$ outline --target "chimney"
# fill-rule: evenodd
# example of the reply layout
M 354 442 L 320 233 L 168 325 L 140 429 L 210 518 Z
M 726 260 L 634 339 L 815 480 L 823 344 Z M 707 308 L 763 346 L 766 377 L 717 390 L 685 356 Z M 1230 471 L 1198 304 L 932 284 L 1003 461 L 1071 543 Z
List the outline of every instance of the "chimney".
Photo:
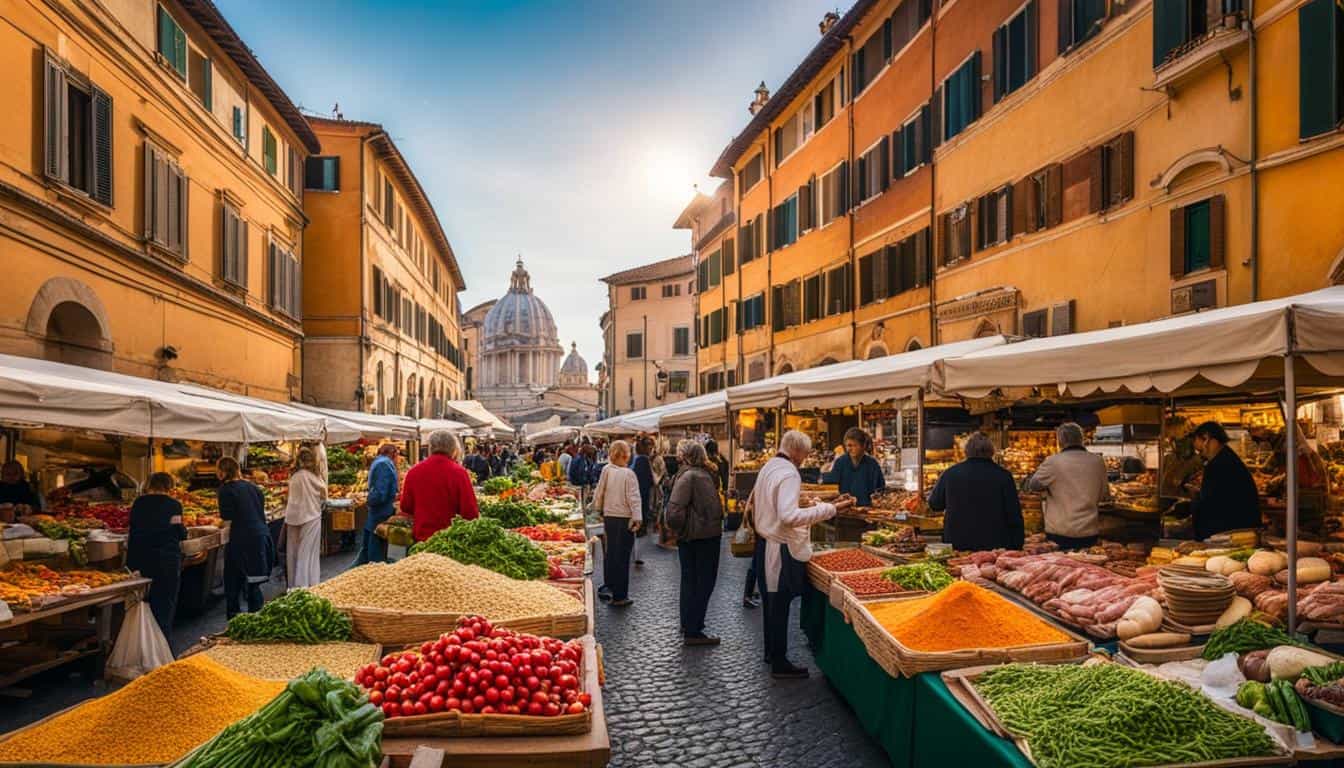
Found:
M 834 11 L 830 11 L 825 14 L 819 24 L 820 35 L 825 36 L 835 25 L 839 21 L 840 17 L 838 13 Z
M 764 106 L 769 99 L 770 93 L 763 80 L 754 92 L 755 98 L 748 108 L 751 115 L 756 115 Z

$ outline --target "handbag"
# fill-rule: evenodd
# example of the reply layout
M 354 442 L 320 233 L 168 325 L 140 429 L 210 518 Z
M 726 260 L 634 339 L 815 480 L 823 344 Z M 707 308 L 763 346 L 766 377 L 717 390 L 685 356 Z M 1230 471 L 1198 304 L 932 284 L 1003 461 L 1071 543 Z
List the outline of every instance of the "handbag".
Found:
M 741 524 L 734 533 L 730 545 L 730 552 L 734 557 L 743 558 L 753 557 L 755 552 L 755 536 L 752 521 L 752 505 L 754 498 L 754 494 L 746 502 L 745 510 L 741 517 Z

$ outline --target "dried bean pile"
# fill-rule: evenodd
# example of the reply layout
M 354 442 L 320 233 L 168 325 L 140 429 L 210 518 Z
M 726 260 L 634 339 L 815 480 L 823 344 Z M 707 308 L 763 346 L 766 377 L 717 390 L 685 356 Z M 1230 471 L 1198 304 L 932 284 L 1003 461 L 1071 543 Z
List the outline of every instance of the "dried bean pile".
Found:
M 810 560 L 824 570 L 832 572 L 845 572 L 880 567 L 889 563 L 860 549 L 854 548 L 847 548 L 816 554 Z
M 375 658 L 377 649 L 376 645 L 345 642 L 333 642 L 313 645 L 278 643 L 237 643 L 217 644 L 204 653 L 225 667 L 260 679 L 287 681 L 303 675 L 315 667 L 321 668 L 338 678 L 351 680 L 357 670 Z
M 483 568 L 462 564 L 438 554 L 420 553 L 392 564 L 370 563 L 347 571 L 312 588 L 313 593 L 326 598 L 340 608 L 377 608 L 416 613 L 444 613 L 477 614 L 498 622 L 528 617 L 577 614 L 583 611 L 583 605 L 568 593 L 539 581 L 518 581 Z

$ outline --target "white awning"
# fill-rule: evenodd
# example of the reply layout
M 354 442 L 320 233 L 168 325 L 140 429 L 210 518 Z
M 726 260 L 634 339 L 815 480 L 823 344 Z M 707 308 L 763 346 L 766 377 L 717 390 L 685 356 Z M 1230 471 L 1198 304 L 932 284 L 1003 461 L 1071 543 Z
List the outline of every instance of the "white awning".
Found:
M 1282 387 L 1282 358 L 1291 352 L 1299 353 L 1321 374 L 1338 375 L 1344 371 L 1344 286 L 1291 297 L 1223 308 L 1124 327 L 1018 342 L 947 360 L 944 365 L 944 388 L 949 393 L 969 397 L 983 397 L 997 390 L 1039 388 L 1045 396 L 1087 397 L 1096 394 L 1191 393 L 1241 388 L 1274 390 Z M 1310 384 L 1316 373 L 1306 369 L 1302 385 Z
M 726 405 L 727 399 L 727 391 L 720 390 L 664 406 L 658 417 L 658 424 L 660 428 L 676 426 L 688 426 L 725 423 L 727 419 Z
M 732 409 L 780 407 L 787 402 L 791 408 L 830 408 L 900 399 L 912 396 L 920 390 L 936 389 L 941 383 L 941 365 L 944 360 L 1007 343 L 1002 335 L 987 338 L 951 343 L 873 359 L 850 361 L 788 373 L 727 389 L 727 400 Z
M 453 420 L 441 419 L 421 419 L 416 422 L 420 440 L 425 441 L 431 432 L 441 430 L 449 431 L 461 437 L 471 433 L 473 428 L 465 423 Z
M 567 442 L 577 438 L 580 434 L 580 428 L 569 426 L 561 426 L 547 429 L 531 434 L 524 438 L 524 443 L 530 445 L 548 445 Z
M 406 417 L 390 414 L 374 414 L 316 407 L 293 401 L 290 405 L 294 408 L 319 414 L 326 419 L 327 442 L 334 444 L 350 442 L 361 439 L 384 439 L 400 441 L 417 439 L 418 433 L 418 425 L 415 420 Z
M 515 431 L 509 424 L 487 409 L 479 402 L 475 400 L 451 400 L 444 403 L 445 408 L 462 417 L 467 424 L 472 427 L 488 427 L 491 431 L 491 437 L 498 439 L 506 439 L 514 435 Z

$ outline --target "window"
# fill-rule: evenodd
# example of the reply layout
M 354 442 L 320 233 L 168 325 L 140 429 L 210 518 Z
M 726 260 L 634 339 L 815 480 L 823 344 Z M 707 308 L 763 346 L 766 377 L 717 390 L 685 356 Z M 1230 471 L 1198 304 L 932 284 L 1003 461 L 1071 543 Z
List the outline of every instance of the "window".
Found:
M 971 253 L 972 231 L 972 206 L 964 204 L 941 215 L 942 243 L 942 265 L 951 265 L 969 257 Z
M 414 329 L 414 305 L 410 297 L 405 295 L 400 290 L 398 294 L 402 296 L 398 329 L 404 332 L 408 335 L 413 335 Z
M 305 176 L 305 187 L 310 190 L 327 191 L 339 191 L 340 187 L 339 181 L 340 157 L 310 157 L 306 159 Z
M 852 80 L 852 94 L 856 99 L 877 76 L 892 54 L 892 22 L 887 18 L 880 29 L 876 30 L 853 55 L 851 64 Z
M 908 119 L 893 136 L 893 177 L 902 177 L 911 173 L 920 166 L 930 162 L 932 146 L 930 136 L 931 113 L 929 107 L 925 104 L 915 115 Z
M 725 317 L 725 310 L 721 308 L 712 312 L 707 316 L 708 322 L 707 340 L 710 345 L 722 343 L 726 337 L 726 330 L 724 321 Z
M 981 107 L 980 84 L 981 80 L 980 51 L 976 52 L 962 64 L 955 72 L 946 79 L 940 89 L 942 105 L 942 140 L 950 140 L 979 118 Z
M 905 0 L 896 10 L 892 17 L 892 47 L 893 55 L 898 54 L 919 32 L 931 16 L 931 0 Z
M 287 171 L 286 186 L 296 198 L 300 196 L 304 174 L 304 162 L 301 154 L 292 146 L 287 146 Z
M 386 303 L 384 281 L 382 270 L 375 264 L 372 268 L 372 284 L 373 312 L 376 317 L 384 318 L 387 304 Z
M 812 104 L 808 103 L 799 109 L 778 128 L 774 132 L 774 163 L 777 168 L 803 143 L 810 134 Z
M 859 258 L 859 272 L 860 276 L 859 297 L 860 307 L 888 298 L 888 277 L 887 279 L 888 260 L 885 251 L 881 249 Z
M 145 240 L 185 261 L 187 257 L 188 196 L 188 179 L 176 161 L 154 145 L 146 143 L 144 147 L 144 180 Z
M 271 307 L 276 310 L 296 320 L 300 318 L 300 300 L 301 292 L 299 262 L 290 250 L 279 244 L 271 242 L 268 254 L 268 266 Z
M 825 84 L 815 95 L 813 101 L 813 116 L 815 125 L 814 130 L 819 130 L 833 118 L 837 110 L 838 104 L 839 78 Z
M 763 176 L 763 162 L 761 153 L 759 151 L 747 161 L 739 175 L 739 193 L 744 194 L 762 180 Z
M 1021 87 L 1036 74 L 1038 14 L 1036 8 L 1036 0 L 1030 0 L 1024 8 L 995 31 L 993 38 L 993 78 L 995 103 Z
M 1225 198 L 1219 195 L 1214 197 L 1172 210 L 1170 215 L 1171 273 L 1173 277 L 1180 277 L 1195 271 L 1210 268 L 1222 268 L 1225 263 Z
M 1053 164 L 1034 173 L 1015 184 L 1012 199 L 1014 210 L 1013 233 L 1029 233 L 1058 225 L 1061 220 L 1061 164 Z
M 248 225 L 233 206 L 225 203 L 221 206 L 222 212 L 222 232 L 220 276 L 226 282 L 240 288 L 247 288 Z
M 1134 164 L 1134 133 L 1130 131 L 1116 137 L 1102 147 L 1102 193 L 1103 207 L 1107 209 L 1118 206 L 1133 198 Z
M 1009 241 L 1013 235 L 1011 218 L 1012 208 L 1012 186 L 1005 186 L 977 199 L 977 248 L 983 249 Z
M 1299 26 L 1299 137 L 1305 139 L 1333 131 L 1344 118 L 1344 9 L 1334 0 L 1310 0 L 1298 10 Z
M 263 145 L 262 149 L 263 157 L 263 164 L 266 170 L 270 175 L 275 176 L 278 170 L 278 145 L 276 137 L 271 131 L 268 126 L 264 126 L 262 134 Z
M 772 210 L 772 225 L 770 229 L 771 241 L 771 250 L 776 250 L 792 244 L 798 239 L 798 201 L 796 193 Z
M 889 156 L 889 138 L 885 136 L 858 158 L 857 165 L 855 201 L 861 203 L 879 195 L 887 189 L 889 182 L 888 170 L 890 161 Z
M 164 7 L 160 5 L 157 9 L 158 20 L 157 49 L 164 62 L 177 73 L 179 77 L 185 80 L 187 76 L 188 66 L 188 53 L 185 33 Z
M 708 259 L 708 284 L 710 288 L 716 287 L 720 285 L 722 281 L 722 250 L 711 253 Z
M 1106 0 L 1059 0 L 1058 23 L 1058 51 L 1061 55 L 1089 40 L 1098 33 L 1106 17 Z
M 824 285 L 822 275 L 818 274 L 803 280 L 803 322 L 807 323 L 819 319 L 823 316 L 823 307 L 824 303 L 823 294 Z
M 633 301 L 645 300 L 647 297 L 647 286 L 630 286 L 630 300 Z
M 383 184 L 383 207 L 382 212 L 384 224 L 391 230 L 396 219 L 395 212 L 395 198 L 394 189 L 390 180 L 384 179 Z
M 46 54 L 44 70 L 44 153 L 45 175 L 103 205 L 112 206 L 112 98 L 51 55 Z
M 1062 220 L 1070 221 L 1081 216 L 1098 212 L 1104 208 L 1103 193 L 1104 160 L 1102 147 L 1092 147 L 1065 161 L 1062 166 Z
M 690 354 L 690 330 L 686 327 L 678 327 L 673 329 L 673 356 L 686 356 Z
M 1237 10 L 1226 8 L 1227 3 L 1216 0 L 1154 0 L 1153 23 L 1153 64 L 1154 69 L 1169 61 L 1175 60 L 1191 49 L 1191 44 L 1202 39 L 1211 31 L 1222 25 L 1224 16 Z
M 722 274 L 726 276 L 734 273 L 735 267 L 735 241 L 732 239 L 724 239 L 722 246 Z
M 802 286 L 800 280 L 796 279 L 786 284 L 772 287 L 772 328 L 776 331 L 781 331 L 789 327 L 799 325 L 802 318 Z
M 241 143 L 246 144 L 246 124 L 245 122 L 243 108 L 239 106 L 232 106 L 232 135 Z
M 825 226 L 848 210 L 848 162 L 844 162 L 820 178 L 820 198 L 818 202 L 818 210 L 819 226 Z
M 638 359 L 643 357 L 643 334 L 640 332 L 627 333 L 626 340 L 626 357 L 629 359 Z
M 192 48 L 189 52 L 189 87 L 192 92 L 200 101 L 207 111 L 213 109 L 212 78 L 213 74 L 211 60 Z
M 762 292 L 745 299 L 737 305 L 736 314 L 736 325 L 738 332 L 748 331 L 763 325 L 766 321 L 765 312 L 765 294 Z
M 1056 336 L 1068 335 L 1074 332 L 1075 301 L 1070 300 L 1051 307 L 1051 319 L 1050 336 Z
M 682 295 L 681 294 L 681 287 L 679 283 L 674 284 L 665 284 L 661 286 L 661 292 L 662 298 L 670 298 Z
M 762 256 L 765 244 L 764 229 L 764 217 L 761 213 L 754 218 L 742 225 L 739 231 L 738 241 L 741 245 L 740 261 L 743 265 Z
M 1047 309 L 1042 309 L 1031 312 L 1024 313 L 1022 317 L 1022 332 L 1024 336 L 1031 338 L 1039 338 L 1047 336 Z
M 852 283 L 851 265 L 847 263 L 826 273 L 826 301 L 823 313 L 827 317 L 850 311 L 851 307 Z
M 688 392 L 689 386 L 689 372 L 685 371 L 671 371 L 668 375 L 668 392 L 676 394 L 684 394 Z
M 696 293 L 703 293 L 709 289 L 709 262 L 708 258 L 703 258 L 697 264 Z
M 798 228 L 800 233 L 808 231 L 814 228 L 816 223 L 815 206 L 816 177 L 814 176 L 809 178 L 808 182 L 800 187 L 797 192 L 798 208 Z

